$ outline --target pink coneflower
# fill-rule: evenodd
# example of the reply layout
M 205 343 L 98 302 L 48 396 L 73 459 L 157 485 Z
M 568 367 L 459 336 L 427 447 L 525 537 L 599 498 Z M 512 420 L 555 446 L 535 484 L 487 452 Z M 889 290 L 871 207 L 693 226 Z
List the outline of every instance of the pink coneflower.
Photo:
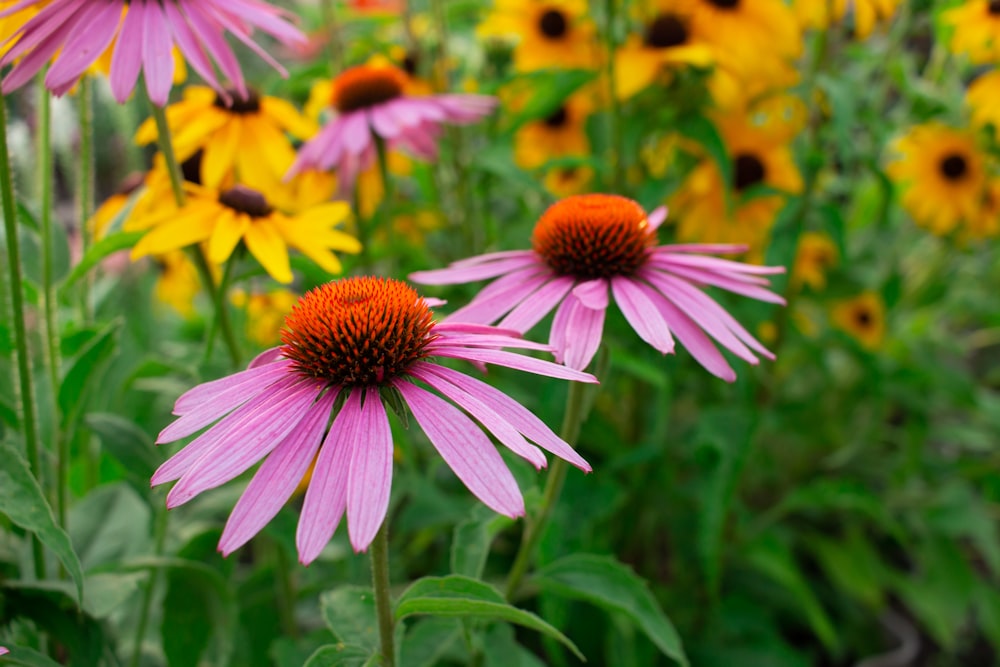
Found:
M 328 283 L 306 294 L 286 318 L 282 345 L 262 354 L 246 371 L 195 387 L 177 399 L 174 412 L 179 418 L 159 434 L 158 443 L 177 440 L 218 422 L 162 465 L 151 478 L 154 485 L 179 480 L 166 498 L 170 509 L 230 480 L 266 457 L 232 512 L 218 546 L 226 556 L 262 529 L 293 493 L 318 451 L 296 534 L 301 563 L 312 562 L 332 536 L 346 508 L 350 541 L 356 551 L 366 550 L 386 516 L 391 486 L 393 442 L 381 394 L 393 393 L 405 403 L 438 452 L 472 493 L 489 507 L 512 518 L 524 514 L 523 498 L 511 473 L 486 434 L 465 412 L 514 452 L 540 469 L 547 461 L 538 446 L 588 472 L 589 464 L 522 405 L 485 383 L 430 361 L 431 357 L 464 359 L 478 365 L 490 363 L 568 380 L 596 382 L 594 377 L 553 363 L 498 349 L 504 347 L 548 350 L 509 331 L 483 325 L 434 323 L 427 302 L 401 281 L 358 276 Z M 344 404 L 328 428 L 331 411 L 339 396 Z M 424 382 L 460 408 L 417 385 Z
M 0 656 L 5 655 L 9 653 L 9 650 L 6 648 L 2 646 L 0 646 Z
M 451 94 L 412 96 L 403 93 L 407 83 L 407 73 L 391 65 L 362 65 L 344 70 L 333 82 L 330 104 L 338 115 L 303 146 L 287 177 L 309 168 L 321 170 L 337 169 L 342 188 L 350 189 L 359 173 L 373 165 L 376 155 L 375 134 L 384 140 L 388 148 L 402 148 L 419 159 L 435 160 L 438 150 L 437 141 L 444 124 L 469 124 L 482 119 L 496 107 L 496 99 L 489 96 L 466 94 Z
M 56 55 L 55 61 L 45 76 L 45 85 L 57 95 L 65 94 L 109 47 L 114 44 L 110 76 L 111 90 L 119 103 L 126 101 L 136 84 L 140 71 L 144 73 L 150 99 L 160 107 L 166 104 L 172 84 L 174 65 L 172 49 L 176 45 L 194 70 L 221 94 L 226 94 L 216 75 L 213 61 L 243 99 L 247 92 L 239 62 L 226 40 L 225 33 L 230 32 L 285 76 L 285 70 L 251 38 L 252 29 L 258 28 L 284 43 L 304 42 L 305 36 L 285 20 L 292 14 L 259 0 L 50 0 L 21 0 L 0 13 L 0 17 L 34 6 L 40 7 L 38 13 L 1 44 L 9 46 L 0 67 L 21 59 L 3 81 L 3 91 L 7 93 L 26 83 Z
M 620 196 L 593 194 L 568 197 L 554 204 L 540 218 L 532 235 L 532 250 L 498 252 L 462 260 L 445 269 L 412 273 L 411 280 L 426 284 L 452 284 L 498 277 L 467 305 L 445 318 L 448 322 L 498 323 L 498 327 L 525 332 L 556 308 L 549 339 L 557 359 L 574 369 L 586 369 L 600 345 L 609 291 L 638 336 L 664 354 L 674 352 L 674 335 L 705 369 L 728 382 L 737 376 L 711 339 L 751 364 L 759 363 L 752 350 L 772 360 L 773 356 L 700 287 L 708 285 L 763 301 L 785 303 L 782 298 L 766 289 L 770 282 L 762 276 L 784 272 L 784 268 L 755 266 L 694 253 L 736 253 L 746 250 L 742 245 L 702 244 L 656 246 L 656 228 L 666 219 L 666 208 L 658 208 L 648 216 L 637 202 Z

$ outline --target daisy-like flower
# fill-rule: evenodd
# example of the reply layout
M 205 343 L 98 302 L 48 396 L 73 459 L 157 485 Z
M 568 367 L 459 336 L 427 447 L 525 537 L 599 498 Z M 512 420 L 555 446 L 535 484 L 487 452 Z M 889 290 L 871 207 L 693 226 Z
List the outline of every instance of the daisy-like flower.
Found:
M 976 78 L 969 86 L 966 92 L 965 101 L 969 109 L 972 122 L 978 126 L 992 126 L 995 136 L 1000 136 L 1000 70 L 994 70 Z
M 941 21 L 954 29 L 948 46 L 954 53 L 967 55 L 974 64 L 990 64 L 1000 63 L 1000 2 L 993 0 L 967 0 L 952 8 L 941 13 Z
M 970 131 L 948 128 L 935 122 L 912 127 L 906 134 L 895 141 L 893 146 L 896 157 L 887 165 L 887 172 L 891 179 L 903 186 L 902 204 L 917 224 L 926 228 L 936 235 L 947 235 L 963 225 L 974 223 L 988 206 L 991 196 L 985 158 L 976 143 L 974 135 Z
M 587 69 L 597 65 L 599 52 L 596 48 L 595 27 L 588 15 L 588 6 L 586 0 L 496 0 L 493 10 L 477 29 L 477 34 L 484 38 L 494 37 L 503 38 L 512 37 L 518 40 L 514 53 L 514 67 L 520 71 L 531 71 L 544 68 Z
M 498 277 L 467 305 L 448 316 L 446 322 L 498 323 L 499 327 L 525 332 L 555 309 L 549 340 L 558 360 L 575 369 L 586 369 L 599 347 L 610 292 L 628 322 L 641 338 L 663 354 L 674 352 L 674 335 L 706 370 L 727 381 L 735 380 L 735 373 L 711 339 L 751 364 L 759 363 L 754 351 L 770 359 L 774 356 L 699 287 L 709 285 L 763 301 L 785 303 L 781 297 L 767 290 L 769 282 L 764 276 L 784 272 L 782 267 L 758 267 L 696 253 L 734 253 L 743 249 L 732 245 L 656 245 L 656 230 L 666 217 L 666 208 L 658 208 L 649 216 L 637 202 L 616 195 L 592 194 L 568 197 L 552 205 L 540 218 L 532 234 L 532 250 L 505 251 L 461 260 L 444 269 L 414 273 L 410 279 L 423 284 L 454 284 Z
M 252 29 L 259 29 L 283 43 L 302 42 L 306 37 L 289 23 L 290 13 L 260 0 L 37 0 L 21 0 L 0 13 L 0 17 L 10 16 L 23 9 L 36 7 L 40 10 L 0 46 L 6 52 L 0 62 L 0 67 L 19 61 L 3 81 L 3 91 L 7 93 L 26 83 L 51 60 L 55 58 L 45 77 L 45 85 L 58 96 L 67 93 L 108 48 L 114 47 L 109 81 L 117 102 L 127 101 L 142 71 L 150 99 L 160 107 L 166 104 L 172 84 L 174 69 L 172 48 L 176 45 L 192 68 L 221 94 L 225 92 L 216 75 L 215 64 L 243 99 L 248 95 L 239 63 L 224 35 L 230 33 L 284 75 L 286 71 L 267 52 L 252 40 Z
M 851 15 L 853 22 L 853 35 L 858 39 L 866 39 L 873 31 L 878 24 L 890 22 L 902 0 L 795 0 L 793 7 L 800 24 L 805 28 L 824 30 Z
M 251 88 L 243 99 L 234 90 L 223 95 L 203 86 L 189 86 L 184 91 L 183 99 L 168 106 L 165 111 L 177 160 L 185 160 L 202 150 L 201 179 L 203 184 L 210 187 L 219 187 L 226 177 L 234 173 L 237 180 L 261 180 L 254 177 L 262 170 L 271 170 L 272 180 L 279 181 L 294 159 L 295 151 L 286 133 L 302 141 L 316 133 L 316 125 L 298 112 L 290 103 L 279 98 L 260 95 Z M 141 145 L 157 142 L 158 135 L 154 120 L 150 117 L 138 130 L 135 140 Z
M 823 290 L 826 285 L 826 273 L 837 263 L 838 255 L 836 244 L 827 234 L 819 232 L 804 232 L 799 239 L 798 246 L 790 279 L 792 284 L 797 287 L 807 285 L 815 291 Z
M 514 137 L 514 158 L 518 166 L 527 169 L 537 168 L 554 158 L 570 156 L 585 156 L 591 151 L 585 125 L 593 105 L 588 95 L 583 92 L 577 92 L 570 96 L 556 109 L 546 117 L 527 122 L 518 129 Z
M 410 96 L 405 94 L 408 78 L 404 71 L 390 65 L 362 65 L 344 70 L 333 82 L 329 103 L 337 115 L 301 148 L 297 158 L 288 173 L 288 178 L 308 168 L 323 170 L 337 169 L 342 191 L 349 192 L 359 172 L 374 164 L 376 156 L 376 134 L 391 149 L 402 149 L 416 157 L 425 160 L 435 160 L 438 151 L 437 140 L 444 124 L 471 124 L 488 115 L 496 106 L 495 97 L 466 94 L 447 94 L 424 96 Z
M 690 2 L 674 0 L 657 0 L 643 17 L 641 34 L 631 34 L 623 46 L 615 53 L 616 95 L 621 98 L 629 98 L 658 81 L 670 76 L 673 70 L 690 66 L 707 67 L 714 61 L 711 48 L 696 35 L 691 32 L 690 11 Z
M 495 511 L 514 518 L 524 514 L 524 501 L 514 478 L 482 427 L 538 469 L 546 464 L 541 448 L 588 472 L 589 464 L 522 405 L 482 381 L 430 361 L 433 356 L 511 367 L 536 374 L 584 382 L 597 382 L 593 376 L 499 348 L 548 349 L 500 329 L 472 324 L 435 323 L 427 301 L 402 282 L 384 278 L 352 277 L 325 284 L 306 294 L 287 316 L 281 344 L 258 357 L 246 371 L 195 387 L 177 399 L 174 412 L 179 418 L 159 434 L 158 442 L 172 442 L 215 424 L 162 465 L 151 478 L 154 485 L 179 480 L 167 496 L 167 507 L 176 507 L 205 491 L 225 483 L 265 459 L 234 508 L 218 546 L 226 556 L 261 530 L 293 493 L 317 454 L 315 469 L 306 492 L 296 537 L 300 561 L 307 565 L 318 556 L 346 512 L 350 542 L 356 551 L 366 550 L 386 516 L 391 489 L 393 442 L 382 393 L 393 393 L 407 406 L 437 451 L 474 496 Z M 338 397 L 346 399 L 328 429 L 331 412 Z
M 125 228 L 133 230 L 151 229 L 132 249 L 132 258 L 137 259 L 149 254 L 159 254 L 206 241 L 208 261 L 215 264 L 225 263 L 241 241 L 265 270 L 280 283 L 291 283 L 292 275 L 289 260 L 289 246 L 297 249 L 326 271 L 336 274 L 342 271 L 341 263 L 332 250 L 356 254 L 362 247 L 354 237 L 334 228 L 348 218 L 349 206 L 343 202 L 324 203 L 293 215 L 287 215 L 273 208 L 262 193 L 243 185 L 237 185 L 220 192 L 188 184 L 188 202 L 179 210 L 167 207 L 148 216 L 129 220 Z
M 854 298 L 839 302 L 832 307 L 831 314 L 831 322 L 838 328 L 857 340 L 864 348 L 871 350 L 877 349 L 884 339 L 886 327 L 885 318 L 885 305 L 880 296 L 873 292 L 868 291 L 861 294 Z
M 234 291 L 231 298 L 233 305 L 244 310 L 246 317 L 246 331 L 248 339 L 263 347 L 271 347 L 279 342 L 285 316 L 299 299 L 298 295 L 286 289 L 275 289 L 265 293 L 248 294 L 241 290 Z

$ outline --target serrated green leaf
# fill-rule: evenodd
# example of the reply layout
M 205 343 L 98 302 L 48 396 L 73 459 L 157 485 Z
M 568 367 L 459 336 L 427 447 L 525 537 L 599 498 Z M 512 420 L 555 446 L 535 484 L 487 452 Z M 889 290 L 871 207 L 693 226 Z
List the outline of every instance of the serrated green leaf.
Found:
M 379 642 L 378 628 L 376 618 L 374 596 L 370 588 L 357 586 L 343 586 L 320 595 L 320 606 L 323 617 L 334 636 L 343 643 L 357 645 L 367 649 L 366 656 L 377 649 Z
M 532 629 L 561 642 L 581 660 L 586 660 L 573 642 L 558 630 L 534 614 L 519 609 L 508 604 L 497 590 L 488 584 L 464 576 L 452 575 L 445 577 L 425 577 L 414 582 L 403 594 L 397 603 L 395 613 L 397 621 L 412 615 L 425 614 L 437 616 L 467 618 L 486 618 L 510 622 Z
M 135 232 L 119 232 L 106 237 L 98 241 L 91 246 L 83 257 L 66 278 L 62 285 L 62 290 L 70 287 L 108 256 L 112 254 L 132 247 L 146 234 L 145 230 Z
M 371 650 L 358 646 L 343 644 L 322 646 L 314 652 L 305 663 L 304 667 L 362 667 L 366 665 L 371 656 Z
M 683 666 L 687 666 L 688 662 L 678 633 L 651 593 L 646 583 L 629 568 L 611 557 L 586 554 L 574 554 L 554 562 L 541 569 L 531 580 L 541 588 L 568 597 L 584 600 L 610 611 L 622 613 L 638 626 L 663 654 Z
M 82 411 L 84 401 L 98 379 L 104 367 L 116 348 L 118 331 L 121 323 L 117 321 L 110 323 L 95 334 L 91 341 L 85 346 L 71 363 L 62 381 L 58 394 L 58 404 L 63 416 L 62 421 L 64 428 L 74 424 L 78 416 Z
M 79 605 L 83 598 L 83 574 L 79 560 L 65 531 L 57 525 L 52 511 L 41 489 L 20 452 L 9 443 L 0 443 L 0 458 L 5 462 L 0 468 L 0 513 L 4 514 L 15 524 L 37 535 L 40 541 L 56 555 L 75 583 L 76 589 L 76 601 Z

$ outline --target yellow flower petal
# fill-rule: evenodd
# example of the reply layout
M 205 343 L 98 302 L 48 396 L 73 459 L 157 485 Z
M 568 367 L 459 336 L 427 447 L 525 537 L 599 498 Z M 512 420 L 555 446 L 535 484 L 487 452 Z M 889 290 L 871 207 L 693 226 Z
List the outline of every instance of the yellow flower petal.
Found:
M 227 209 L 221 213 L 217 220 L 209 242 L 208 251 L 208 257 L 211 262 L 221 264 L 228 260 L 233 251 L 247 229 L 251 224 L 250 218 L 246 215 Z
M 218 187 L 233 166 L 242 135 L 242 124 L 236 120 L 230 120 L 217 134 L 214 140 L 205 146 L 202 161 L 202 179 L 205 186 L 210 187 Z
M 265 220 L 256 220 L 246 231 L 244 237 L 245 242 L 252 255 L 258 260 L 263 268 L 277 281 L 283 283 L 290 283 L 293 278 L 290 267 L 287 246 L 273 224 Z

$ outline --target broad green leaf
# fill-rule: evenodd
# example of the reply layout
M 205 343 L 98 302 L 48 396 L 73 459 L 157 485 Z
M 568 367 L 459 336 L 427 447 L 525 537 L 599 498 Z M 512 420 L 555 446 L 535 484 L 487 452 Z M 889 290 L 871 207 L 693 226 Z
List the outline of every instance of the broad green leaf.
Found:
M 513 629 L 509 624 L 504 623 L 495 625 L 489 629 L 484 638 L 483 646 L 484 662 L 485 667 L 545 667 L 544 663 L 529 650 L 517 643 Z
M 0 657 L 0 661 L 5 665 L 19 665 L 25 667 L 62 667 L 61 665 L 50 658 L 32 649 L 8 644 L 5 647 L 10 651 L 7 655 Z
M 360 646 L 371 652 L 377 649 L 379 642 L 378 628 L 376 618 L 374 596 L 370 588 L 357 586 L 343 586 L 322 594 L 320 598 L 321 611 L 328 627 L 341 642 Z
M 816 557 L 817 561 L 833 584 L 873 610 L 880 608 L 884 600 L 884 590 L 887 584 L 882 572 L 883 567 L 879 556 L 867 539 L 856 529 L 850 529 L 847 536 L 836 540 L 815 536 L 809 536 L 807 542 L 808 547 Z
M 86 594 L 84 598 L 84 610 L 96 619 L 104 619 L 116 611 L 134 595 L 139 591 L 141 583 L 146 580 L 146 575 L 142 573 L 109 573 L 89 575 L 86 580 Z
M 417 621 L 407 628 L 399 649 L 400 657 L 400 662 L 403 667 L 434 667 L 440 663 L 443 655 L 449 651 L 456 640 L 461 636 L 462 628 L 461 623 L 458 619 L 429 617 Z
M 493 539 L 502 530 L 511 524 L 511 520 L 501 515 L 492 514 L 494 516 L 471 518 L 458 524 L 454 530 L 450 560 L 453 573 L 477 579 L 481 578 Z
M 359 646 L 344 644 L 322 646 L 314 652 L 305 663 L 304 667 L 362 667 L 367 664 L 372 654 L 371 650 Z
M 136 232 L 119 232 L 106 237 L 93 244 L 61 285 L 63 289 L 70 287 L 109 255 L 133 247 L 146 232 L 141 230 Z
M 83 567 L 87 570 L 106 566 L 111 567 L 147 552 L 150 546 L 150 532 L 151 510 L 130 485 L 119 482 L 97 487 L 71 508 L 69 515 L 69 532 L 72 543 Z
M 680 637 L 650 591 L 645 581 L 635 574 L 630 568 L 611 557 L 586 554 L 574 554 L 554 562 L 541 569 L 531 580 L 541 588 L 557 594 L 590 602 L 606 610 L 624 614 L 641 629 L 662 653 L 682 666 L 689 665 Z
M 62 425 L 67 427 L 75 423 L 83 408 L 82 404 L 93 389 L 107 362 L 115 350 L 120 321 L 113 321 L 95 334 L 91 341 L 87 344 L 70 364 L 58 392 L 58 402 L 62 415 Z
M 416 614 L 426 614 L 438 616 L 466 618 L 486 618 L 511 622 L 537 631 L 561 642 L 581 660 L 585 660 L 576 645 L 558 630 L 534 614 L 510 606 L 495 588 L 480 581 L 457 575 L 444 577 L 425 577 L 413 583 L 398 600 L 395 613 L 397 620 Z
M 0 586 L 0 597 L 5 601 L 0 613 L 0 627 L 14 618 L 30 619 L 43 631 L 57 639 L 69 656 L 65 663 L 71 667 L 91 667 L 100 664 L 101 657 L 106 648 L 107 639 L 100 623 L 87 613 L 79 609 L 73 597 L 73 589 L 64 582 L 55 581 L 29 582 L 9 581 Z
M 0 443 L 0 459 L 4 462 L 0 469 L 0 512 L 6 515 L 15 524 L 37 535 L 40 541 L 55 554 L 74 581 L 76 588 L 76 600 L 79 605 L 83 598 L 83 573 L 77 556 L 66 532 L 57 525 L 51 509 L 21 453 L 9 443 Z
M 88 413 L 84 420 L 89 429 L 99 438 L 103 446 L 128 472 L 132 481 L 141 481 L 147 491 L 152 474 L 163 460 L 155 449 L 149 436 L 133 422 L 118 415 L 107 413 Z

